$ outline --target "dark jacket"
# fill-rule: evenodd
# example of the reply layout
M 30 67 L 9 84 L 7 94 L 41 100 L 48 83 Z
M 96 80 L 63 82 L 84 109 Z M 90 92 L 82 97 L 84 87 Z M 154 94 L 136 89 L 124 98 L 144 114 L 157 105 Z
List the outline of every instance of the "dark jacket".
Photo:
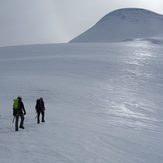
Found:
M 40 112 L 44 112 L 45 110 L 44 101 L 40 99 L 38 99 L 36 100 L 36 104 L 35 108 L 37 113 Z
M 18 111 L 19 109 L 19 114 L 26 114 L 26 111 L 24 105 L 22 101 L 20 101 L 20 105 Z

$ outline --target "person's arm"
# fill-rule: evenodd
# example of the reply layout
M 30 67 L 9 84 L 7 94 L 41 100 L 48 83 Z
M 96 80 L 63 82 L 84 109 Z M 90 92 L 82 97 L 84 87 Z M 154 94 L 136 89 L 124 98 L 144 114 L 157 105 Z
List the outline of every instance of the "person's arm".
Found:
M 16 116 L 16 112 L 14 108 L 13 109 L 13 116 Z
M 25 116 L 26 112 L 23 102 L 22 103 L 22 108 Z
M 45 109 L 45 107 L 43 99 L 42 102 L 44 111 Z

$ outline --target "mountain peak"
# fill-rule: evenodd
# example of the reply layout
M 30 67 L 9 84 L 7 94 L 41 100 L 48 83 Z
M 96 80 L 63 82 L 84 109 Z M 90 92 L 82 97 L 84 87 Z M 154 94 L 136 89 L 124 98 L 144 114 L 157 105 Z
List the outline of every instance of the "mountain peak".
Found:
M 124 8 L 113 11 L 106 15 L 98 22 L 94 26 L 84 33 L 72 40 L 71 42 L 104 42 L 117 41 L 121 41 L 127 39 L 143 38 L 156 36 L 162 34 L 163 34 L 162 25 L 163 27 L 163 15 L 158 14 L 149 10 L 138 8 Z
M 148 18 L 155 17 L 162 17 L 162 15 L 156 13 L 149 10 L 138 8 L 124 8 L 116 10 L 115 10 L 111 12 L 102 18 L 101 20 L 103 20 L 113 17 L 118 17 L 123 19 L 127 18 L 131 18 L 138 17 L 136 18 L 140 17 L 138 18 L 145 17 L 150 17 Z
M 119 14 L 118 13 L 124 14 L 128 13 L 131 14 L 136 14 L 134 13 L 139 14 L 146 14 L 144 13 L 149 14 L 157 14 L 154 12 L 146 9 L 138 8 L 120 8 L 122 9 L 118 9 L 111 12 L 108 14 L 117 14 L 115 13 Z

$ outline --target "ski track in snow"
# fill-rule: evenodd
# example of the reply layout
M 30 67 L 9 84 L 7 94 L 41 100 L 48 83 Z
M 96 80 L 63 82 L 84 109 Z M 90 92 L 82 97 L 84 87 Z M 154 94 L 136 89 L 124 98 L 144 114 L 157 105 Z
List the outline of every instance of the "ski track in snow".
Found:
M 40 45 L 0 48 L 0 131 L 0 162 L 5 163 L 13 162 L 14 163 L 44 163 L 42 162 L 51 163 L 55 162 L 60 163 L 134 163 L 161 163 L 163 159 L 162 150 L 163 152 L 163 102 L 162 98 L 163 92 L 163 47 L 143 41 L 135 41 L 131 42 L 102 44 L 98 43 L 88 44 L 74 44 Z M 25 130 L 14 131 L 14 126 L 12 123 L 12 99 L 19 95 L 22 96 L 27 112 L 25 119 Z M 46 122 L 42 124 L 36 124 L 35 115 L 35 100 L 41 96 L 44 98 L 46 106 Z

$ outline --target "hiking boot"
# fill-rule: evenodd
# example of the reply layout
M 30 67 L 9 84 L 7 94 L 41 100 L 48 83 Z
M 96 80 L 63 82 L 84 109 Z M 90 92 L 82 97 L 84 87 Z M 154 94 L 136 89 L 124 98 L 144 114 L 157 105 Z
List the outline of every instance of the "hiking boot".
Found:
M 42 122 L 45 122 L 45 120 L 42 120 Z
M 15 131 L 18 131 L 18 129 L 15 129 Z
M 21 129 L 24 129 L 24 126 L 20 126 Z

